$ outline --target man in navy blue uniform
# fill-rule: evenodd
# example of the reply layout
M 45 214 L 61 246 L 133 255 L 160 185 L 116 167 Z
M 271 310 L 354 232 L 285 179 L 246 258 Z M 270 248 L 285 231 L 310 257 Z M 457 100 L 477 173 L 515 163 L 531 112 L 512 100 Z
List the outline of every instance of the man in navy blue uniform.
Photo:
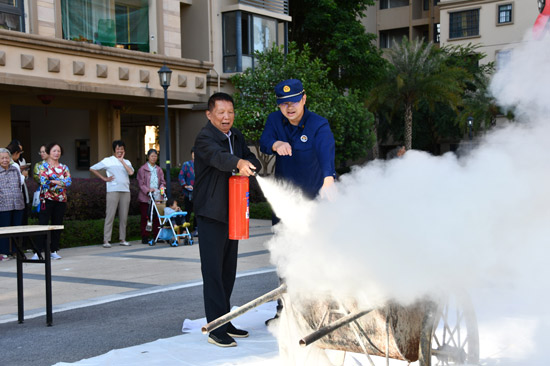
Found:
M 209 99 L 206 115 L 209 120 L 196 137 L 195 144 L 195 183 L 193 197 L 196 218 L 201 231 L 199 248 L 203 281 L 203 293 L 206 318 L 209 323 L 230 311 L 230 299 L 236 277 L 238 241 L 229 239 L 228 234 L 229 179 L 235 170 L 245 176 L 253 175 L 256 168 L 261 166 L 259 161 L 249 149 L 241 132 L 232 127 L 234 120 L 234 108 L 232 96 L 224 93 L 215 93 Z M 234 327 L 230 322 L 210 332 L 207 342 L 223 347 L 237 346 L 234 337 L 248 337 L 248 332 Z
M 291 182 L 300 188 L 309 198 L 315 198 L 319 193 L 323 194 L 325 190 L 334 183 L 335 171 L 335 141 L 328 120 L 308 110 L 305 106 L 307 97 L 301 81 L 296 79 L 288 79 L 276 85 L 275 90 L 279 110 L 270 114 L 267 119 L 265 127 L 260 140 L 260 148 L 263 153 L 270 154 L 276 154 L 275 171 L 275 177 Z
M 328 120 L 308 110 L 305 106 L 307 97 L 301 81 L 296 79 L 288 79 L 276 85 L 275 92 L 279 109 L 268 116 L 264 130 L 260 139 L 260 150 L 267 154 L 276 154 L 275 169 L 275 177 L 291 182 L 302 190 L 305 195 L 313 199 L 320 193 L 322 197 L 334 183 L 335 175 L 335 141 Z M 272 220 L 274 225 L 280 220 L 274 215 Z M 279 301 L 277 313 L 282 309 L 282 305 Z

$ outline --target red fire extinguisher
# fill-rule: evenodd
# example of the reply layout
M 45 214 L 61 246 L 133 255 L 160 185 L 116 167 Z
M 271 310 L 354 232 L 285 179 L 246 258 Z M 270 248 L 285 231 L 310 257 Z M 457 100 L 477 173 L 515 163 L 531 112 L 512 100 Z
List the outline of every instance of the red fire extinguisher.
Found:
M 229 178 L 229 239 L 235 240 L 248 239 L 249 237 L 249 178 L 244 176 L 234 175 Z

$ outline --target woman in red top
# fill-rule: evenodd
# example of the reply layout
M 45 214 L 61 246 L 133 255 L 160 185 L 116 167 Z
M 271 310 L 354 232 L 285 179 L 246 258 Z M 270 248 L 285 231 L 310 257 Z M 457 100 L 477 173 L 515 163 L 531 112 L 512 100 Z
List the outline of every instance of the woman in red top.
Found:
M 151 208 L 149 205 L 150 200 L 149 193 L 152 193 L 156 200 L 161 200 L 159 192 L 161 188 L 166 188 L 166 183 L 162 169 L 156 164 L 158 157 L 158 152 L 154 149 L 150 149 L 147 153 L 147 162 L 138 170 L 137 177 L 139 187 L 138 200 L 140 204 L 141 220 L 141 227 L 142 243 L 145 244 L 149 243 L 149 233 L 146 229 L 148 219 L 151 214 Z M 156 237 L 160 224 L 157 217 L 151 217 L 153 239 Z

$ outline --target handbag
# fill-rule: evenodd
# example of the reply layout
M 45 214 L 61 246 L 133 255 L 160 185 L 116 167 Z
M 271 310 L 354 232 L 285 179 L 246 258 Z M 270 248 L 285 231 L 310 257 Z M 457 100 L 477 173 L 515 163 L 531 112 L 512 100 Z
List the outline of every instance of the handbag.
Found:
M 40 199 L 40 189 L 39 189 L 35 192 L 34 193 L 32 203 L 32 212 L 36 212 L 36 213 L 40 212 L 40 208 L 41 204 Z

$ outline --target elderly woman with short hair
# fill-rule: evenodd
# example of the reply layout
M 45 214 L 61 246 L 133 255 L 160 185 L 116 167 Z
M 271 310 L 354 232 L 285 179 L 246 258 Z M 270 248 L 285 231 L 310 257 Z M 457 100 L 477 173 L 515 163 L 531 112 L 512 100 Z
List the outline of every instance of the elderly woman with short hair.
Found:
M 149 193 L 152 193 L 156 200 L 162 199 L 160 196 L 160 189 L 166 187 L 166 183 L 162 169 L 156 164 L 158 160 L 158 152 L 154 149 L 150 149 L 147 153 L 147 162 L 139 168 L 137 175 L 137 179 L 139 187 L 138 200 L 140 204 L 141 220 L 141 225 L 140 225 L 143 245 L 149 243 L 149 233 L 147 230 L 147 221 L 150 220 L 152 224 L 152 240 L 154 241 L 159 229 L 160 224 L 159 219 L 154 211 L 151 211 Z M 153 217 L 149 217 L 153 213 Z
M 12 159 L 10 151 L 4 148 L 0 148 L 0 227 L 11 226 L 17 226 L 21 225 L 23 215 L 24 203 L 23 194 L 21 188 L 20 171 L 11 163 Z M 6 259 L 7 255 L 11 255 L 15 253 L 15 249 L 9 247 L 9 239 L 4 238 L 0 240 L 0 259 Z

